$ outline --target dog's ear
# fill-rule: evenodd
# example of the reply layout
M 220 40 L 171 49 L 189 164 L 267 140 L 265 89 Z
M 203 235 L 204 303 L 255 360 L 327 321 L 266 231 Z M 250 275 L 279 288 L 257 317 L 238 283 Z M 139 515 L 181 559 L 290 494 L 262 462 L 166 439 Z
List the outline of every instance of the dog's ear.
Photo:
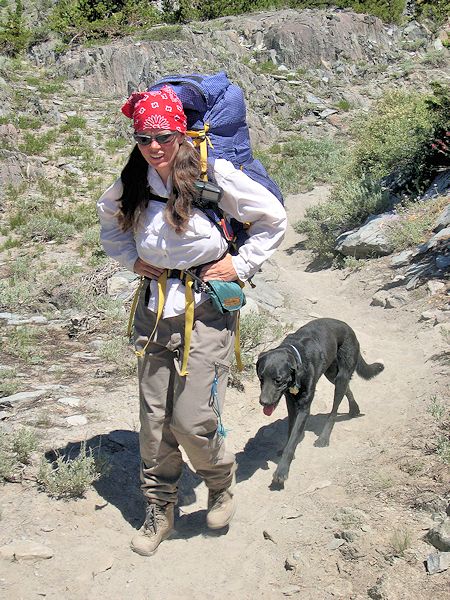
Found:
M 256 373 L 258 373 L 261 363 L 262 359 L 267 355 L 269 351 L 266 351 L 259 354 L 255 367 L 256 371 Z
M 261 364 L 261 359 L 263 358 L 263 354 L 265 353 L 263 353 L 259 355 L 257 361 L 255 365 L 255 369 L 257 374 L 259 373 L 259 369 Z

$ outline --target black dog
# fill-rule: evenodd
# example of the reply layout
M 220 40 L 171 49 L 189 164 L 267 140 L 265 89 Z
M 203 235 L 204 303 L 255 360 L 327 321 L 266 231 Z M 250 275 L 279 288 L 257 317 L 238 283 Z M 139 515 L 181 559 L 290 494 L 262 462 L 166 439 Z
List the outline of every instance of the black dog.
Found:
M 351 418 L 361 414 L 348 384 L 355 370 L 363 379 L 370 379 L 385 369 L 381 361 L 368 365 L 361 356 L 359 343 L 354 332 L 345 322 L 330 318 L 320 318 L 312 321 L 286 337 L 279 347 L 260 354 L 256 366 L 256 370 L 261 386 L 260 402 L 266 415 L 271 415 L 283 395 L 286 399 L 288 414 L 288 440 L 273 477 L 273 485 L 282 486 L 288 477 L 290 465 L 297 446 L 305 427 L 318 380 L 324 374 L 335 386 L 333 406 L 323 430 L 314 445 L 321 447 L 328 446 L 331 433 L 340 404 L 345 394 L 349 403 L 349 414 Z

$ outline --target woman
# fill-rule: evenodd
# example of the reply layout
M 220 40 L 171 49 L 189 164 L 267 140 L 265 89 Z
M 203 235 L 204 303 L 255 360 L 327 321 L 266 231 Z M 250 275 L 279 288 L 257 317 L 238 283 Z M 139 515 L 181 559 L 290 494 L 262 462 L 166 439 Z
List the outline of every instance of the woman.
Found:
M 286 214 L 280 202 L 262 186 L 252 180 L 226 160 L 216 159 L 213 177 L 224 192 L 219 205 L 225 213 L 241 222 L 251 222 L 247 240 L 236 256 L 230 256 L 225 238 L 204 213 L 192 204 L 198 193 L 195 184 L 201 173 L 199 155 L 186 136 L 186 118 L 180 99 L 170 87 L 165 86 L 159 91 L 133 93 L 122 108 L 122 112 L 133 121 L 135 146 L 119 178 L 103 195 L 98 202 L 102 244 L 107 254 L 124 266 L 145 278 L 140 292 L 134 323 L 134 340 L 137 351 L 140 401 L 140 441 L 142 489 L 147 502 L 145 523 L 131 541 L 132 549 L 142 555 L 152 555 L 162 540 L 168 537 L 173 526 L 178 481 L 182 470 L 182 458 L 179 446 L 184 448 L 195 470 L 204 480 L 209 490 L 207 524 L 212 530 L 227 526 L 236 511 L 232 482 L 235 469 L 234 455 L 227 451 L 218 427 L 234 344 L 236 313 L 221 313 L 214 308 L 207 295 L 200 291 L 194 294 L 194 319 L 187 358 L 187 376 L 181 370 L 185 341 L 185 288 L 182 270 L 198 267 L 202 280 L 245 281 L 254 274 L 282 241 L 286 227 Z M 157 314 L 162 308 L 162 281 L 167 278 L 163 312 L 160 319 Z

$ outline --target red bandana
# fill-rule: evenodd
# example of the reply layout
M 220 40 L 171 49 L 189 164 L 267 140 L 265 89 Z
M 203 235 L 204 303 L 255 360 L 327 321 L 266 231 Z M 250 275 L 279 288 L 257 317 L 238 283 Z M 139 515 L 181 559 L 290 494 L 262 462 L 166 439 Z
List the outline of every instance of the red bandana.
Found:
M 150 129 L 156 129 L 178 131 L 182 133 L 186 133 L 187 121 L 181 101 L 173 89 L 168 86 L 163 86 L 160 91 L 134 92 L 128 99 L 121 109 L 124 115 L 134 120 L 133 121 L 135 131 L 141 132 Z

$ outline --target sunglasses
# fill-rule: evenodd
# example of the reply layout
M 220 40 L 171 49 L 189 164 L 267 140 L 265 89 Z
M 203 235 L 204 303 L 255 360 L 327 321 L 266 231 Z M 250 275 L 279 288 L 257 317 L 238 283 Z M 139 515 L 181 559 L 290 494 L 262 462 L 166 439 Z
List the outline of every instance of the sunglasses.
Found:
M 172 132 L 165 134 L 159 134 L 154 136 L 135 133 L 133 135 L 134 140 L 140 145 L 146 146 L 151 144 L 154 140 L 160 145 L 164 145 L 172 142 L 177 134 L 177 132 Z

